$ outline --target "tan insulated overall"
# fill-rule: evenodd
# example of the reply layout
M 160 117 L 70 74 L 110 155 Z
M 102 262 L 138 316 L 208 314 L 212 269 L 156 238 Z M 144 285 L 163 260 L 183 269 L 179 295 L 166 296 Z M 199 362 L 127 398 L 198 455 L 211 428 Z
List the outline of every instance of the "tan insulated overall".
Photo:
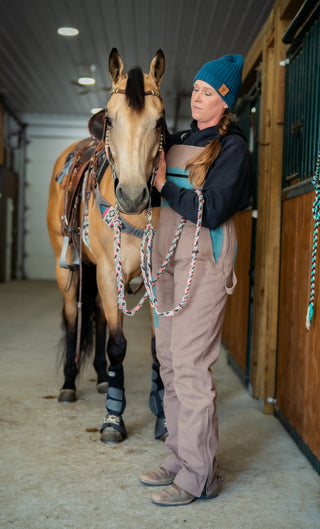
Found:
M 218 447 L 218 428 L 216 410 L 216 389 L 213 383 L 210 369 L 219 357 L 222 327 L 227 297 L 233 291 L 236 281 L 233 269 L 237 242 L 233 220 L 229 219 L 217 230 L 210 230 L 202 227 L 200 232 L 199 247 L 189 298 L 184 309 L 171 317 L 156 316 L 156 349 L 161 368 L 160 372 L 165 387 L 164 406 L 169 434 L 166 443 L 170 453 L 161 466 L 177 474 L 174 482 L 188 492 L 199 498 L 203 493 L 209 496 L 217 490 L 217 469 L 216 454 Z M 187 221 L 175 252 L 166 270 L 160 278 L 156 286 L 156 292 L 159 302 L 159 311 L 167 311 L 180 303 L 184 293 L 190 265 L 196 227 L 194 223 Z M 157 272 L 166 256 L 175 234 L 181 217 L 169 207 L 163 204 L 153 247 L 153 271 Z M 181 187 L 188 187 L 188 182 L 186 178 L 181 177 L 186 160 L 187 149 L 181 149 L 182 146 L 173 146 L 167 156 L 167 180 L 172 170 L 178 175 L 175 184 L 180 177 Z M 212 231 L 217 231 L 221 241 L 217 263 L 214 257 Z

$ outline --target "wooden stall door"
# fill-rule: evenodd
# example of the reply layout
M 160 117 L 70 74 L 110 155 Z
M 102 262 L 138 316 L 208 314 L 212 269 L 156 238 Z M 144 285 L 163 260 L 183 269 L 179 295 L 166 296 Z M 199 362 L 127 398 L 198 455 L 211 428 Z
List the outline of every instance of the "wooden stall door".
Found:
M 239 213 L 234 217 L 238 241 L 238 247 L 235 267 L 235 271 L 238 282 L 234 292 L 228 299 L 222 335 L 223 342 L 226 346 L 228 350 L 229 361 L 233 364 L 244 383 L 247 383 L 247 374 L 249 361 L 248 356 L 248 333 L 249 321 L 250 299 L 250 273 L 251 251 L 252 223 L 252 210 L 250 209 Z
M 310 276 L 314 222 L 312 211 L 314 192 L 310 192 L 284 201 L 283 208 L 281 252 L 280 285 L 277 374 L 276 413 L 292 427 L 302 441 L 317 459 L 320 459 L 320 318 L 319 293 L 320 283 L 319 270 L 320 248 L 317 255 L 316 293 L 314 307 L 314 314 L 309 333 L 305 326 L 310 289 Z

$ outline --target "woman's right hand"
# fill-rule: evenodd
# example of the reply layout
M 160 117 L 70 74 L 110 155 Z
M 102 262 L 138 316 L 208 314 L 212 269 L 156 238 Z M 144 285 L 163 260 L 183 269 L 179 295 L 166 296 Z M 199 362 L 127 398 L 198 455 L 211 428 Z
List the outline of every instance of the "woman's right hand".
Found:
M 154 185 L 160 194 L 162 188 L 166 182 L 166 169 L 165 154 L 163 150 L 162 150 L 160 154 L 158 168 L 154 182 Z

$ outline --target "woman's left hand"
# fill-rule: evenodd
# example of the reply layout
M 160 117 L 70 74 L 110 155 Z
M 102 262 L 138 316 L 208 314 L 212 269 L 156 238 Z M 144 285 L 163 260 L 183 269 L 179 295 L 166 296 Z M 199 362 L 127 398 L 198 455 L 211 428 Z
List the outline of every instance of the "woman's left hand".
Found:
M 158 168 L 154 182 L 154 185 L 160 194 L 163 186 L 166 182 L 166 169 L 165 154 L 163 150 L 162 150 L 160 154 Z

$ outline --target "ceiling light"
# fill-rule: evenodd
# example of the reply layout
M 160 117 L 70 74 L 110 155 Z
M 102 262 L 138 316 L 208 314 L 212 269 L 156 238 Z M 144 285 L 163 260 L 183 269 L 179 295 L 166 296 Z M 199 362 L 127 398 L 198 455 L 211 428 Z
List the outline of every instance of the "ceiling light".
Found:
M 86 86 L 93 85 L 94 85 L 96 81 L 95 80 L 93 77 L 79 77 L 78 80 L 78 84 Z
M 79 30 L 77 28 L 71 27 L 61 27 L 57 29 L 58 34 L 59 34 L 63 36 L 75 36 L 79 34 Z
M 91 114 L 95 114 L 102 110 L 104 110 L 104 108 L 102 107 L 95 107 L 97 108 L 92 108 L 91 110 Z

